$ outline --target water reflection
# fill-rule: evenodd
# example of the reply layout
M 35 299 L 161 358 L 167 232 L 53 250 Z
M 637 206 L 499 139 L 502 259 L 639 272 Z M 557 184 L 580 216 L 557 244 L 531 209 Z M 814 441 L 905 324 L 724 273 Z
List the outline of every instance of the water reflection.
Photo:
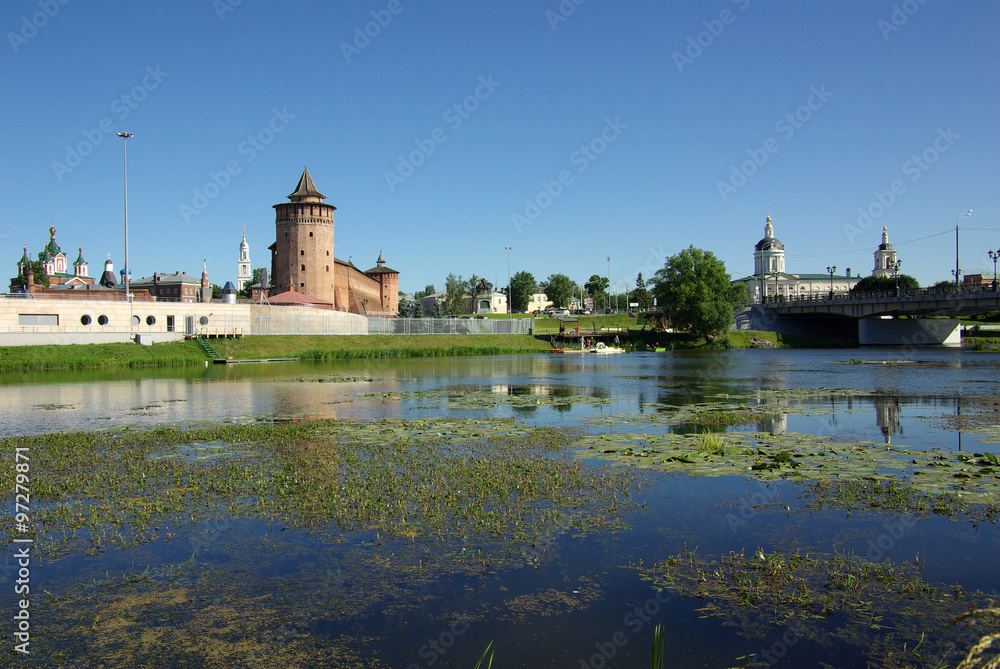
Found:
M 433 409 L 470 417 L 519 417 L 536 424 L 575 424 L 592 417 L 637 412 L 642 414 L 741 398 L 766 415 L 749 428 L 774 434 L 799 432 L 924 447 L 961 445 L 962 434 L 955 428 L 944 438 L 942 419 L 962 416 L 962 390 L 995 395 L 1000 387 L 995 371 L 1000 355 L 949 350 L 920 353 L 928 358 L 911 365 L 840 364 L 858 355 L 857 351 L 785 351 L 720 351 L 685 354 L 641 353 L 609 357 L 532 355 L 459 358 L 387 359 L 243 365 L 213 365 L 203 368 L 81 371 L 0 375 L 0 427 L 8 434 L 26 434 L 119 425 L 239 420 L 257 416 L 300 416 L 360 419 L 419 416 Z M 448 402 L 448 389 L 464 389 L 512 398 L 538 397 L 539 403 L 500 401 L 484 407 L 460 406 Z M 407 391 L 430 392 L 419 400 L 406 399 Z M 604 402 L 573 402 L 572 397 L 600 398 Z M 696 431 L 681 425 L 677 431 Z

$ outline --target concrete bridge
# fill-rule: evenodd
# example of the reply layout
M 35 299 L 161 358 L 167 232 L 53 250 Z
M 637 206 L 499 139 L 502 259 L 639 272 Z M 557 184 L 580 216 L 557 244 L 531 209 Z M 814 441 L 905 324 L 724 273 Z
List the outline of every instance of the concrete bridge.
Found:
M 928 289 L 919 291 L 864 294 L 860 295 L 836 294 L 832 296 L 812 296 L 801 299 L 773 298 L 762 304 L 756 304 L 741 314 L 740 325 L 752 329 L 770 330 L 784 333 L 840 339 L 866 345 L 927 345 L 934 344 L 957 345 L 961 343 L 960 317 L 1000 310 L 1000 292 L 978 290 Z

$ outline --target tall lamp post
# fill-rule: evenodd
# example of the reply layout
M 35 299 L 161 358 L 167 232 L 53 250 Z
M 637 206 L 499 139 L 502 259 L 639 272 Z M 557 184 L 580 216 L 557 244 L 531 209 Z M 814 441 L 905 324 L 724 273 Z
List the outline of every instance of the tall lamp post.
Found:
M 972 215 L 973 210 L 971 209 L 959 215 L 956 220 L 956 254 L 955 269 L 954 273 L 955 275 L 956 291 L 959 290 L 960 273 L 959 262 L 959 221 L 963 218 Z
M 898 298 L 899 295 L 899 287 L 898 283 L 899 269 L 901 265 L 901 260 L 897 259 L 893 265 L 894 272 L 895 288 L 895 293 Z
M 837 269 L 835 265 L 831 267 L 827 266 L 827 271 L 830 275 L 830 299 L 832 299 L 834 294 L 833 283 L 833 278 L 835 273 Z
M 507 251 L 508 277 L 507 311 L 508 309 L 509 320 L 512 320 L 512 293 L 511 289 L 512 285 L 510 267 L 510 252 L 513 247 L 505 246 L 505 250 Z
M 123 180 L 124 202 L 124 271 L 125 295 L 130 307 L 129 330 L 132 331 L 133 325 L 132 300 L 130 292 L 130 277 L 128 257 L 128 223 L 127 200 L 127 140 L 133 136 L 133 133 L 125 132 L 118 132 L 117 135 L 123 139 Z
M 1000 256 L 1000 250 L 994 251 L 989 249 L 988 254 L 992 260 L 994 265 L 994 278 L 992 286 L 992 290 L 997 292 L 997 261 Z
M 610 279 L 611 273 L 611 257 L 607 255 L 608 267 L 608 282 L 609 282 L 607 298 L 606 303 L 607 310 L 610 311 L 610 292 L 611 288 L 610 283 L 611 283 Z

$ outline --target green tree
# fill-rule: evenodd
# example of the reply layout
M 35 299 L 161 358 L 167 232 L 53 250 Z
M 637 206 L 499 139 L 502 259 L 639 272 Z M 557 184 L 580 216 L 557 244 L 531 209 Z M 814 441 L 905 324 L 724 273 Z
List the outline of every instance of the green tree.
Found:
M 400 297 L 398 303 L 398 315 L 403 318 L 414 317 L 420 317 L 416 312 L 420 309 L 420 303 L 412 301 L 404 297 Z
M 463 280 L 461 275 L 456 275 L 450 272 L 446 278 L 445 296 L 443 308 L 446 315 L 456 316 L 462 314 L 465 309 L 465 295 L 466 284 Z
M 33 281 L 35 285 L 44 288 L 48 288 L 50 284 L 49 278 L 45 271 L 43 263 L 39 260 L 34 260 L 26 267 L 22 268 L 22 272 L 17 276 L 11 279 L 11 287 L 14 289 L 26 289 L 27 283 L 27 277 L 29 273 L 33 275 Z
M 709 340 L 711 335 L 724 331 L 734 320 L 734 306 L 745 299 L 745 288 L 741 285 L 732 285 L 724 264 L 711 253 L 691 246 L 666 260 L 665 267 L 657 271 L 653 279 L 653 293 L 660 307 L 672 321 L 676 327 L 689 328 L 692 333 L 702 336 Z
M 443 300 L 439 299 L 435 299 L 431 313 L 431 318 L 444 318 L 446 315 L 445 306 Z
M 574 287 L 574 284 L 570 278 L 563 274 L 554 274 L 549 276 L 544 285 L 547 298 L 552 301 L 555 308 L 565 308 L 568 304 L 571 298 Z
M 422 291 L 418 291 L 414 293 L 414 298 L 418 301 L 422 298 L 432 294 L 436 292 L 435 286 L 432 284 L 428 284 Z
M 212 299 L 222 299 L 222 288 L 215 284 L 211 284 Z
M 531 294 L 534 293 L 537 285 L 535 279 L 531 273 L 524 271 L 519 271 L 511 279 L 510 292 L 510 308 L 514 311 L 518 312 L 527 310 Z
M 609 279 L 594 273 L 584 285 L 584 288 L 593 299 L 595 308 L 604 306 L 610 304 L 608 296 L 608 289 L 610 285 Z
M 897 277 L 884 277 L 866 276 L 859 281 L 851 288 L 851 293 L 855 295 L 863 293 L 874 292 L 894 292 L 897 285 Z M 898 275 L 898 286 L 900 291 L 917 290 L 920 288 L 919 283 L 914 277 L 903 274 Z
M 632 291 L 629 302 L 637 302 L 640 309 L 649 309 L 653 303 L 653 298 L 649 291 L 646 287 L 646 283 L 640 271 L 636 280 L 636 288 Z

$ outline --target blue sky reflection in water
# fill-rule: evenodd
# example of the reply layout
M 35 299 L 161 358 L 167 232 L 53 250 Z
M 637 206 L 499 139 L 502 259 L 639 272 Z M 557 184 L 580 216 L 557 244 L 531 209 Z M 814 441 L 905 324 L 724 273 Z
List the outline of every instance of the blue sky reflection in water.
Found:
M 578 667 L 621 634 L 611 666 L 641 666 L 647 661 L 653 623 L 665 622 L 672 666 L 742 666 L 780 641 L 788 629 L 778 626 L 748 633 L 699 611 L 703 601 L 678 595 L 657 603 L 654 590 L 624 564 L 651 564 L 689 549 L 707 557 L 738 553 L 851 552 L 876 562 L 920 559 L 928 583 L 988 592 L 1000 589 L 993 557 L 1000 552 L 1000 536 L 994 523 L 931 516 L 919 519 L 890 511 L 865 512 L 813 507 L 803 485 L 783 481 L 764 483 L 741 477 L 704 478 L 636 472 L 647 484 L 635 493 L 628 528 L 579 536 L 545 536 L 513 566 L 389 583 L 376 583 L 378 560 L 405 560 L 406 542 L 393 542 L 369 532 L 336 538 L 248 520 L 197 527 L 190 537 L 52 561 L 39 575 L 45 586 L 59 587 L 107 571 L 116 572 L 187 559 L 193 538 L 206 542 L 197 549 L 197 569 L 224 574 L 246 591 L 258 589 L 289 610 L 284 634 L 309 634 L 321 642 L 347 633 L 366 638 L 387 666 L 430 666 L 431 646 L 465 610 L 476 620 L 436 656 L 435 667 L 470 667 L 492 639 L 500 666 Z M 341 418 L 510 417 L 529 425 L 581 426 L 590 432 L 602 429 L 594 418 L 613 418 L 609 429 L 622 429 L 615 416 L 677 405 L 786 389 L 838 389 L 856 393 L 790 402 L 791 414 L 770 424 L 773 429 L 879 442 L 885 439 L 921 448 L 957 448 L 958 432 L 945 421 L 956 414 L 964 397 L 996 395 L 998 355 L 952 350 L 921 350 L 902 360 L 898 350 L 740 351 L 624 355 L 611 358 L 542 356 L 344 362 L 292 365 L 213 367 L 203 371 L 57 374 L 0 383 L 0 420 L 8 433 L 32 433 L 130 424 L 197 423 L 292 415 Z M 449 407 L 447 396 L 464 390 L 539 400 L 537 405 L 500 403 L 486 408 Z M 787 649 L 787 666 L 816 666 L 833 651 L 803 637 Z M 874 650 L 838 641 L 836 666 L 858 666 Z M 294 597 L 316 598 L 323 593 L 320 617 L 297 615 Z M 554 406 L 552 402 L 568 394 L 609 400 Z M 339 597 L 354 597 L 367 592 L 365 602 L 351 601 L 352 614 L 338 615 Z M 845 621 L 839 613 L 819 625 L 832 631 Z M 964 435 L 966 450 L 982 448 L 976 436 Z M 878 364 L 846 364 L 861 358 Z

